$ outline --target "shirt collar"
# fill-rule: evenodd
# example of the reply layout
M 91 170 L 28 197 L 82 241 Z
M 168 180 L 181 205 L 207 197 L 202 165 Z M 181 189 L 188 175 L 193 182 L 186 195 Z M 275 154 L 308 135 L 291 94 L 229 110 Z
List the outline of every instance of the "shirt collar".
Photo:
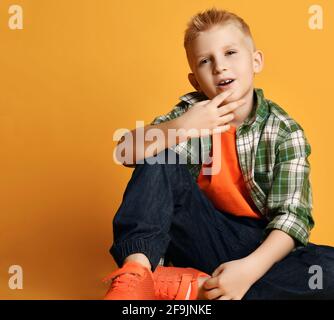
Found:
M 258 125 L 264 121 L 267 117 L 269 113 L 269 109 L 268 104 L 264 96 L 263 90 L 259 88 L 255 88 L 254 91 L 254 107 L 248 117 L 244 120 L 244 125 Z M 186 102 L 186 103 L 191 105 L 200 101 L 209 100 L 209 98 L 202 92 L 195 91 L 186 94 L 180 97 L 179 99 Z
M 244 125 L 250 125 L 248 126 L 254 125 L 256 126 L 261 124 L 267 117 L 269 114 L 269 107 L 267 101 L 264 97 L 264 95 L 263 90 L 259 88 L 255 88 L 254 91 L 254 106 L 251 112 L 244 122 Z
M 190 92 L 180 97 L 179 99 L 186 102 L 187 103 L 191 105 L 200 101 L 207 100 L 209 99 L 204 93 L 196 91 L 192 92 Z

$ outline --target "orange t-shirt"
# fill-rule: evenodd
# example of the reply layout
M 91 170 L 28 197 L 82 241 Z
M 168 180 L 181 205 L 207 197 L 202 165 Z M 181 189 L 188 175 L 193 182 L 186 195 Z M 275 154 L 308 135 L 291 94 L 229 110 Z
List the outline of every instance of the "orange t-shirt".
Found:
M 202 168 L 197 180 L 198 185 L 212 202 L 217 209 L 237 216 L 245 216 L 257 218 L 263 217 L 255 205 L 246 187 L 239 164 L 236 143 L 236 127 L 231 126 L 229 130 L 223 133 L 213 134 L 212 137 L 212 147 L 210 155 L 213 158 L 211 164 L 203 164 Z M 203 175 L 203 169 L 209 167 L 210 167 L 218 172 L 212 175 Z M 219 143 L 221 147 L 221 158 L 219 155 Z M 220 167 L 220 170 L 216 170 Z

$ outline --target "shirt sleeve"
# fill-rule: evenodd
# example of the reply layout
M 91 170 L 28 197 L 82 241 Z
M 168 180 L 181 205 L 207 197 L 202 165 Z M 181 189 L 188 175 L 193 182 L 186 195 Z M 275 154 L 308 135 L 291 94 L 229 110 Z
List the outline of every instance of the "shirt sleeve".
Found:
M 286 138 L 278 145 L 276 153 L 276 161 L 273 170 L 273 182 L 267 200 L 267 205 L 269 221 L 264 234 L 267 236 L 272 229 L 278 229 L 284 231 L 296 240 L 298 245 L 306 246 L 309 240 L 310 231 L 314 225 L 314 221 L 312 217 L 312 192 L 309 179 L 310 171 L 310 164 L 308 158 L 311 152 L 311 148 L 304 134 L 303 130 L 300 128 L 295 131 L 288 133 Z
M 155 118 L 153 120 L 150 124 L 153 125 L 159 124 L 164 122 L 169 121 L 178 117 L 182 114 L 187 110 L 187 104 L 183 101 L 182 101 L 176 105 L 172 110 L 167 113 L 168 114 L 158 116 Z

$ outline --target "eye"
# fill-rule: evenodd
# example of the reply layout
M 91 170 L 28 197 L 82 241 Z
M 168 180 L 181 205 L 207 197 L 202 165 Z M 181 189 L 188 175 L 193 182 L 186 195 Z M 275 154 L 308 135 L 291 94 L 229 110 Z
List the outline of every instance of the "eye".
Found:
M 237 51 L 230 50 L 226 52 L 226 55 L 230 56 L 231 55 L 235 54 L 236 52 Z
M 210 59 L 204 59 L 200 61 L 200 65 L 205 64 L 205 61 L 208 61 Z

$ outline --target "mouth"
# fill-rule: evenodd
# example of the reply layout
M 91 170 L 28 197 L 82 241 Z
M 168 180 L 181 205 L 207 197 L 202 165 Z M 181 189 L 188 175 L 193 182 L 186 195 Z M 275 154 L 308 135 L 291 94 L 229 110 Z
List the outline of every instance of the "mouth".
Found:
M 224 79 L 226 80 L 221 80 L 217 85 L 217 87 L 225 87 L 233 83 L 234 81 L 234 79 Z

